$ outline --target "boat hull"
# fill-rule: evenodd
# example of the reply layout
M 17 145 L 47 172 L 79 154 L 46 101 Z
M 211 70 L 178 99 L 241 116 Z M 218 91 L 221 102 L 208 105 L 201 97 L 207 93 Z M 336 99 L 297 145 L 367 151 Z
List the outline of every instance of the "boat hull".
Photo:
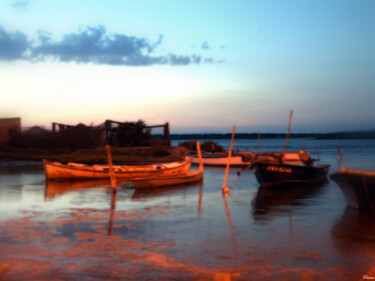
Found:
M 110 178 L 108 166 L 102 165 L 92 165 L 94 166 L 79 164 L 62 164 L 58 162 L 52 162 L 44 160 L 45 175 L 47 180 L 77 180 L 100 179 Z M 191 158 L 190 160 L 175 162 L 151 165 L 118 166 L 114 166 L 114 173 L 116 178 L 124 180 L 129 180 L 133 178 L 150 177 L 164 175 L 171 175 L 187 173 L 191 165 Z
M 268 162 L 254 162 L 251 167 L 260 185 L 266 187 L 281 186 L 285 186 L 293 184 L 300 184 L 307 183 L 325 178 L 326 178 L 330 165 L 324 165 L 312 166 L 292 164 L 266 163 Z
M 351 207 L 358 209 L 371 209 L 375 210 L 375 172 L 368 172 L 364 171 L 347 169 L 344 168 L 339 171 L 331 174 L 330 177 L 333 180 L 338 184 L 342 191 L 346 200 L 347 204 Z
M 167 175 L 150 177 L 148 178 L 135 178 L 131 180 L 136 189 L 146 189 L 164 187 L 190 184 L 198 182 L 203 179 L 203 171 L 199 170 L 200 171 L 192 171 L 185 174 Z
M 202 162 L 205 167 L 226 167 L 228 162 L 228 155 L 226 154 L 219 154 L 203 153 L 202 156 Z M 245 167 L 251 164 L 251 155 L 240 155 L 236 154 L 231 156 L 230 161 L 230 167 L 234 168 L 238 168 Z M 192 160 L 192 164 L 195 165 L 199 165 L 200 161 L 198 156 L 195 154 L 191 154 Z

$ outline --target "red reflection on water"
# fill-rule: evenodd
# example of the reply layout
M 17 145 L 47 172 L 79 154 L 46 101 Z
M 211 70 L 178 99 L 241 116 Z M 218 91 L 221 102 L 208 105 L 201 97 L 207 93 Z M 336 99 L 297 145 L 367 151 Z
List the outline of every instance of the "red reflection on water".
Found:
M 298 230 L 306 234 L 297 223 L 290 233 L 278 228 L 280 224 L 270 229 L 272 233 L 261 233 L 269 236 L 257 241 L 249 234 L 244 240 L 243 229 L 236 224 L 235 207 L 231 197 L 223 197 L 223 203 L 215 199 L 214 204 L 220 204 L 223 220 L 219 220 L 224 231 L 206 239 L 182 241 L 177 248 L 174 239 L 159 241 L 152 234 L 153 227 L 146 229 L 147 235 L 141 232 L 148 219 L 153 218 L 173 219 L 173 213 L 178 206 L 158 204 L 128 211 L 116 210 L 116 202 L 117 192 L 112 192 L 109 209 L 81 208 L 60 209 L 56 211 L 22 211 L 22 217 L 0 222 L 0 280 L 149 280 L 155 278 L 159 280 L 172 280 L 182 278 L 194 280 L 359 280 L 365 275 L 373 276 L 374 262 L 362 263 L 363 259 L 358 259 L 356 264 L 350 266 L 343 261 L 325 266 L 322 262 L 333 257 L 324 252 L 324 245 L 315 250 L 309 238 L 302 242 L 294 239 L 293 235 L 299 234 Z M 346 234 L 346 225 L 354 225 L 352 216 L 345 215 L 344 223 L 339 222 L 332 235 L 337 244 L 346 243 L 353 240 L 350 232 Z M 180 230 L 179 236 L 188 231 L 194 231 L 195 221 L 184 221 L 182 228 L 173 228 L 167 223 L 166 233 Z M 375 255 L 372 247 L 360 251 L 369 259 L 374 259 Z M 199 217 L 203 199 L 201 187 L 198 199 L 198 216 L 200 222 L 206 218 Z M 263 196 L 257 201 L 258 207 L 268 201 Z M 133 229 L 138 236 L 128 236 L 128 229 Z M 350 239 L 341 242 L 340 238 L 343 233 Z M 196 201 L 194 201 L 194 220 L 196 212 Z M 175 255 L 181 249 L 184 254 Z M 267 192 L 266 198 L 270 197 Z

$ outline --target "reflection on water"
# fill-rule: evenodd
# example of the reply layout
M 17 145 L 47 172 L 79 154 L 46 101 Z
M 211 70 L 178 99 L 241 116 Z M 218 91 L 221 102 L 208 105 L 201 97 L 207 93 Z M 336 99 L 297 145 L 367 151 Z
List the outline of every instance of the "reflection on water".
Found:
M 268 189 L 261 186 L 259 187 L 256 195 L 252 201 L 252 215 L 255 220 L 263 220 L 272 219 L 272 217 L 279 216 L 284 213 L 291 213 L 298 207 L 308 206 L 310 204 L 314 204 L 315 200 L 315 197 L 322 195 L 324 188 L 328 184 L 327 180 L 317 182 L 289 188 L 277 189 Z
M 45 196 L 46 200 L 51 200 L 56 197 L 67 193 L 81 191 L 87 188 L 100 188 L 98 187 L 108 188 L 109 182 L 108 184 L 108 180 L 87 180 L 83 181 L 47 181 L 45 184 Z
M 103 181 L 72 183 L 45 183 L 43 168 L 0 167 L 0 280 L 243 280 L 362 280 L 363 275 L 375 276 L 375 241 L 374 214 L 348 209 L 340 188 L 331 180 L 318 184 L 308 185 L 282 191 L 259 188 L 255 177 L 250 170 L 238 178 L 236 169 L 229 172 L 228 183 L 234 183 L 228 196 L 221 195 L 224 170 L 216 169 L 205 169 L 203 183 L 187 186 L 145 191 L 138 191 L 122 182 L 116 192 L 110 186 L 109 182 Z M 336 141 L 326 147 L 319 149 L 321 158 L 325 163 L 336 165 Z M 348 153 L 345 141 L 340 142 L 344 160 L 355 156 Z M 262 150 L 267 151 L 267 145 L 262 142 Z
M 344 255 L 355 255 L 359 252 L 362 252 L 370 257 L 375 258 L 375 212 L 370 210 L 361 210 L 352 208 L 348 206 L 345 209 L 342 216 L 332 228 L 331 232 L 334 244 L 341 252 Z
M 359 268 L 364 274 L 362 275 L 367 275 L 371 277 L 375 277 L 375 213 L 370 210 L 360 210 L 352 208 L 348 206 L 345 209 L 341 217 L 332 228 L 331 232 L 333 244 L 341 254 L 342 256 L 350 258 L 362 256 L 368 261 L 362 265 L 360 259 L 354 259 L 354 262 L 344 262 L 345 265 L 352 268 Z

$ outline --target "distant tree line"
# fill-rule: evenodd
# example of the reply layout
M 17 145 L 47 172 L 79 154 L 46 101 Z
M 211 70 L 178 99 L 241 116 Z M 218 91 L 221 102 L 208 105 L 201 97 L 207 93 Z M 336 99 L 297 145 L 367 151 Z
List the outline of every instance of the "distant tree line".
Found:
M 336 139 L 337 137 L 341 139 L 375 139 L 375 128 L 374 130 L 366 131 L 341 132 L 323 133 L 291 133 L 289 138 L 301 138 L 324 139 Z M 215 139 L 231 139 L 231 133 L 214 133 L 208 134 L 202 133 L 204 134 L 171 134 L 170 136 L 172 140 L 187 140 L 206 139 L 210 140 Z M 287 134 L 283 133 L 261 133 L 260 136 L 263 139 L 269 139 L 286 138 Z M 235 138 L 238 139 L 258 139 L 259 135 L 258 133 L 236 133 Z
M 204 152 L 217 152 L 221 153 L 222 152 L 226 152 L 226 150 L 220 145 L 213 141 L 204 141 L 202 145 L 201 143 L 201 150 Z M 182 146 L 192 151 L 197 151 L 196 141 L 188 141 L 184 142 L 180 142 L 178 146 Z

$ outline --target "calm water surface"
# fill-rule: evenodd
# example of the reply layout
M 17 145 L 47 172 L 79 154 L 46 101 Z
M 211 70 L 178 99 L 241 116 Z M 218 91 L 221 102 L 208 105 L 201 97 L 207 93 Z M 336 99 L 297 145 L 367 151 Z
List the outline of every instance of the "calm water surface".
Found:
M 224 169 L 205 169 L 203 184 L 146 192 L 135 191 L 124 182 L 115 194 L 106 181 L 63 184 L 45 183 L 43 167 L 27 166 L 9 166 L 3 163 L 0 170 L 0 280 L 363 280 L 364 275 L 375 277 L 375 215 L 370 212 L 357 211 L 348 207 L 339 187 L 330 180 L 285 191 L 273 191 L 260 188 L 252 172 L 248 171 L 237 177 L 237 170 L 230 171 L 227 185 L 232 185 L 229 197 L 223 197 L 221 191 L 224 174 Z M 340 148 L 344 158 L 340 165 L 344 167 L 375 170 L 375 140 L 340 140 Z M 338 170 L 336 140 L 291 139 L 287 150 L 307 149 L 315 157 L 319 156 L 320 162 L 332 164 L 330 172 Z M 235 149 L 258 151 L 258 140 L 235 140 Z M 262 140 L 261 151 L 282 150 L 284 140 Z M 230 140 L 216 140 L 228 149 Z

